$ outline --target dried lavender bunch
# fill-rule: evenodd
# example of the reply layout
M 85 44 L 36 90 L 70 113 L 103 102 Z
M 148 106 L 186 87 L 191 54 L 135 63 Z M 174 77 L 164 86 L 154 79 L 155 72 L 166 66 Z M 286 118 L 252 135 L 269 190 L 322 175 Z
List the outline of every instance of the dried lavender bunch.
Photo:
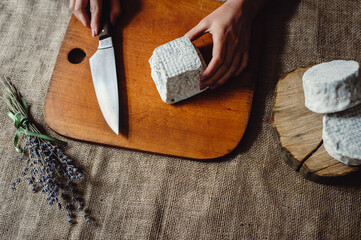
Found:
M 51 142 L 66 144 L 61 141 L 42 134 L 40 132 L 34 124 L 29 118 L 29 112 L 26 102 L 21 96 L 14 86 L 4 77 L 3 86 L 3 96 L 1 97 L 7 104 L 10 109 L 8 115 L 15 123 L 17 130 L 14 140 L 15 149 L 22 154 L 18 161 L 25 163 L 25 167 L 21 173 L 21 177 L 25 179 L 32 188 L 33 192 L 41 192 L 45 194 L 49 205 L 56 205 L 60 209 L 64 208 L 67 212 L 68 222 L 73 223 L 76 211 L 84 212 L 84 217 L 87 223 L 91 221 L 90 217 L 84 211 L 84 205 L 81 197 L 81 193 L 78 189 L 78 183 L 85 178 L 79 168 L 75 167 L 72 160 L 66 156 L 62 150 L 56 145 Z M 18 143 L 21 133 L 25 134 L 24 138 L 25 142 L 23 149 L 18 147 Z M 12 182 L 11 188 L 16 191 L 16 184 L 20 183 L 20 177 Z

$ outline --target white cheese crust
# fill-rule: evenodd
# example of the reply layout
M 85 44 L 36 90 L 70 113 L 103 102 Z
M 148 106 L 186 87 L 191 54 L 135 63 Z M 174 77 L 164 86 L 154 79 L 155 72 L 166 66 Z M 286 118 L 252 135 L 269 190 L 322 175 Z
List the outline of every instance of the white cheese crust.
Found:
M 360 165 L 361 163 L 361 105 L 355 107 L 342 112 L 330 114 L 326 114 L 323 118 L 323 130 L 322 135 L 324 146 L 329 155 L 339 161 L 351 166 Z
M 312 67 L 305 72 L 302 78 L 305 97 L 305 106 L 310 110 L 317 113 L 332 113 L 345 110 L 355 106 L 361 103 L 361 83 L 359 75 L 359 64 L 355 61 L 335 60 L 330 62 L 322 63 Z
M 181 37 L 158 47 L 153 52 L 153 54 L 149 61 L 151 68 L 151 75 L 162 100 L 168 104 L 172 104 L 193 96 L 203 91 L 199 86 L 201 73 L 205 67 L 205 63 L 201 55 L 198 50 L 187 37 Z

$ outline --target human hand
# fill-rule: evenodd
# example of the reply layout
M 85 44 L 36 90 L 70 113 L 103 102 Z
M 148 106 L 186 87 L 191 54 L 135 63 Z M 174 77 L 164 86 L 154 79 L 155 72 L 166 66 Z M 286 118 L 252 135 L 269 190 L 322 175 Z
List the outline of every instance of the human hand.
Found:
M 69 8 L 83 25 L 87 27 L 91 28 L 93 37 L 99 33 L 101 14 L 102 10 L 103 0 L 70 0 Z M 110 22 L 114 25 L 118 17 L 121 13 L 121 8 L 119 0 L 106 0 L 109 1 L 109 16 Z M 88 3 L 90 6 L 90 20 L 87 11 Z
M 246 9 L 244 4 L 248 0 L 229 0 L 205 18 L 199 22 L 199 24 L 185 34 L 192 41 L 207 33 L 212 33 L 213 45 L 212 58 L 209 64 L 203 72 L 200 81 L 200 89 L 203 89 L 209 86 L 212 89 L 222 85 L 231 77 L 235 75 L 239 75 L 247 65 L 248 61 L 250 34 L 251 24 L 255 15 L 250 9 Z

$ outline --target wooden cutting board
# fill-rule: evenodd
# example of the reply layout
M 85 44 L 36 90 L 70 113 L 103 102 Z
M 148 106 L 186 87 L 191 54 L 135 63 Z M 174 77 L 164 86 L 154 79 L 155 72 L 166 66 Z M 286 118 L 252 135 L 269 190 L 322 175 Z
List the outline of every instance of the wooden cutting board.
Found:
M 338 183 L 345 180 L 349 180 L 356 176 L 359 177 L 361 167 L 356 167 L 348 166 L 336 160 L 329 156 L 324 147 L 322 142 L 323 114 L 317 114 L 309 110 L 305 107 L 304 92 L 303 93 L 302 78 L 303 74 L 309 67 L 304 68 L 299 68 L 294 71 L 287 74 L 279 80 L 276 88 L 274 100 L 272 123 L 275 131 L 275 136 L 278 142 L 285 161 L 294 169 L 307 179 L 321 183 Z
M 90 71 L 89 59 L 97 49 L 98 39 L 91 37 L 90 30 L 86 28 L 73 16 L 70 21 L 66 34 L 63 40 L 46 96 L 44 106 L 45 122 L 56 132 L 70 138 L 103 144 L 164 154 L 199 159 L 210 159 L 220 157 L 230 152 L 238 145 L 245 131 L 250 113 L 255 84 L 258 50 L 260 38 L 253 38 L 249 67 L 240 77 L 230 80 L 225 86 L 213 91 L 207 91 L 175 105 L 168 105 L 161 100 L 151 76 L 148 61 L 156 47 L 174 39 L 182 36 L 202 19 L 222 4 L 218 1 L 208 0 L 201 1 L 187 0 L 174 1 L 164 0 L 127 1 L 123 8 L 122 19 L 116 27 L 113 39 L 117 64 L 120 105 L 120 135 L 114 134 L 104 120 L 97 102 Z M 207 61 L 210 61 L 212 46 L 211 35 L 208 34 L 195 42 Z

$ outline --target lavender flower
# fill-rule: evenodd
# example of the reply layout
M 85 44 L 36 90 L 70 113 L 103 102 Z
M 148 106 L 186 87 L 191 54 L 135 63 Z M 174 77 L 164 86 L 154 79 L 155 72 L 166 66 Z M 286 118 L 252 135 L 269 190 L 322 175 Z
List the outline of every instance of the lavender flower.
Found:
M 22 156 L 17 159 L 25 165 L 21 174 L 19 175 L 27 181 L 33 192 L 41 192 L 45 195 L 49 205 L 56 205 L 60 211 L 64 205 L 67 212 L 68 222 L 74 223 L 74 218 L 73 209 L 83 210 L 84 203 L 80 200 L 81 192 L 77 190 L 77 185 L 84 177 L 79 168 L 74 165 L 72 160 L 66 156 L 62 150 L 57 145 L 51 142 L 65 143 L 61 141 L 42 134 L 29 119 L 29 111 L 26 103 L 14 86 L 6 79 L 2 82 L 4 87 L 2 99 L 6 102 L 10 109 L 8 116 L 15 121 L 15 126 L 17 130 L 14 141 L 14 146 L 17 151 L 22 153 Z M 18 143 L 20 137 L 20 133 L 25 133 L 23 150 L 17 147 Z M 11 190 L 16 190 L 16 184 L 20 183 L 20 178 L 16 178 L 11 185 Z
M 68 222 L 74 223 L 74 215 L 72 212 L 75 208 L 79 211 L 84 211 L 84 204 L 80 199 L 80 193 L 76 188 L 77 183 L 85 178 L 84 177 L 77 167 L 74 166 L 70 160 L 58 146 L 53 144 L 48 141 L 44 141 L 33 136 L 25 136 L 25 146 L 27 146 L 28 151 L 22 153 L 21 161 L 27 165 L 20 174 L 28 183 L 32 188 L 33 192 L 41 192 L 45 195 L 49 205 L 54 205 L 55 203 L 60 211 L 63 205 L 67 212 Z M 12 184 L 12 189 L 15 190 L 16 184 L 20 183 L 20 178 L 17 178 Z

